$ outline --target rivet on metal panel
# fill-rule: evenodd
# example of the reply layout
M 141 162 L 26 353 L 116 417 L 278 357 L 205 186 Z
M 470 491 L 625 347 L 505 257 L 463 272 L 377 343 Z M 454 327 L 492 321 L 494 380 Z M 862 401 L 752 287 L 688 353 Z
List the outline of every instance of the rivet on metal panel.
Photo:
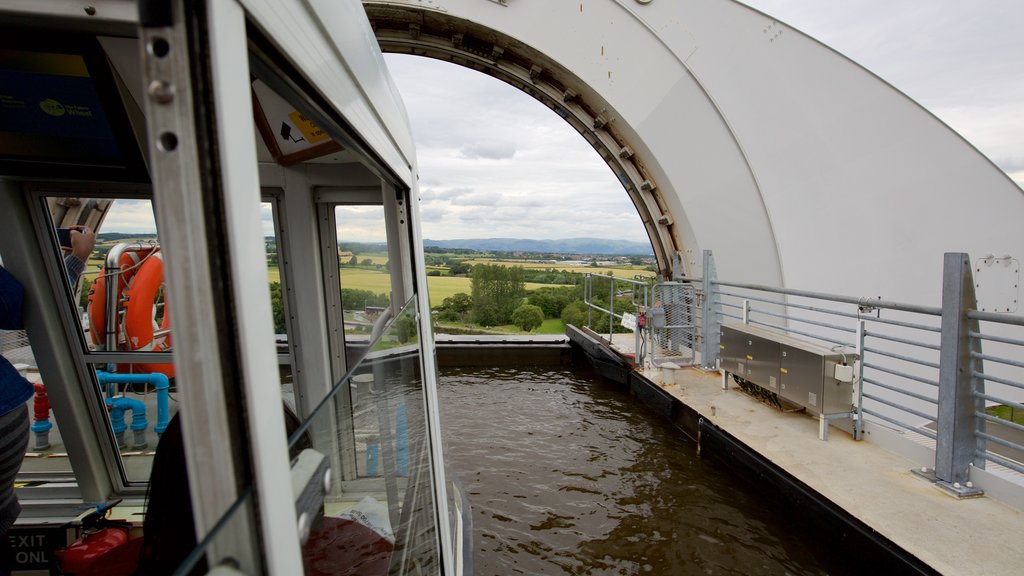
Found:
M 175 93 L 175 86 L 171 83 L 164 81 L 155 80 L 150 83 L 148 91 L 152 100 L 160 104 L 166 105 L 173 101 Z

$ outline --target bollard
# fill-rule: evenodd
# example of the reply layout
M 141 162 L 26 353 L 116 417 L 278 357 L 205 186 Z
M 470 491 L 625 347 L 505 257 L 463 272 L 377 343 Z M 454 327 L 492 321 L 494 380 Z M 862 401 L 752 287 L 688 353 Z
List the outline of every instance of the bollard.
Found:
M 34 383 L 35 392 L 34 405 L 34 420 L 31 429 L 35 436 L 34 450 L 39 451 L 50 449 L 49 432 L 53 426 L 49 419 L 50 405 L 44 384 L 40 383 Z

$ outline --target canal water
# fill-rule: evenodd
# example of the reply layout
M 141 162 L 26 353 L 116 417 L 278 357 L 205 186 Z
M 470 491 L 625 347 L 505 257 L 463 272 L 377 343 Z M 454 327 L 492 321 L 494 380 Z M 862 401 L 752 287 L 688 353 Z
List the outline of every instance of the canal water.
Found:
M 717 461 L 700 459 L 695 444 L 664 420 L 647 412 L 623 391 L 598 380 L 591 372 L 569 367 L 518 368 L 504 367 L 493 369 L 444 369 L 440 377 L 447 460 L 461 481 L 472 505 L 476 575 L 485 576 L 524 574 L 653 575 L 723 574 L 784 575 L 854 574 L 854 570 L 825 546 L 782 506 L 758 493 L 757 484 L 735 477 Z

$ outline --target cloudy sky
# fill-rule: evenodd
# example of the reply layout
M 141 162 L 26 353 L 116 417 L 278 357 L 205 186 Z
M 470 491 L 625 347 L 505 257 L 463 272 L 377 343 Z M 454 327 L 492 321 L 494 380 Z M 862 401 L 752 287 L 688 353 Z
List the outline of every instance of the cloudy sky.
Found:
M 539 102 L 488 76 L 442 62 L 409 56 L 387 55 L 387 61 L 409 111 L 418 150 L 424 237 L 435 239 L 486 237 L 560 238 L 589 236 L 648 241 L 634 208 L 607 166 L 576 132 Z M 968 139 L 1019 183 L 1024 185 L 1024 32 L 1024 0 L 857 0 L 751 0 L 747 3 L 809 34 L 859 62 L 919 102 Z M 562 216 L 571 209 L 575 216 L 571 222 Z

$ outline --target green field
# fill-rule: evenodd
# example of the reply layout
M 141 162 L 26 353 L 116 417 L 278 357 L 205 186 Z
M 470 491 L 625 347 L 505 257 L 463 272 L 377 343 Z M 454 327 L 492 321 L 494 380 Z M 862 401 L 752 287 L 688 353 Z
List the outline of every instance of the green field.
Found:
M 390 277 L 388 272 L 358 268 L 341 267 L 341 286 L 346 288 L 366 290 L 376 293 L 390 293 Z M 432 276 L 427 278 L 431 307 L 440 306 L 444 299 L 460 292 L 469 294 L 471 290 L 469 277 Z M 268 267 L 269 282 L 280 282 L 280 276 L 278 267 Z M 526 289 L 530 290 L 545 286 L 556 286 L 546 284 L 526 283 Z
M 554 319 L 545 319 L 543 323 L 535 332 L 542 334 L 565 334 L 565 325 L 561 319 L 556 318 Z
M 376 293 L 386 293 L 390 291 L 390 278 L 388 272 L 344 267 L 341 270 L 341 283 L 344 288 L 367 290 Z M 440 306 L 444 299 L 460 292 L 468 294 L 471 292 L 470 284 L 471 280 L 467 277 L 434 276 L 427 279 L 431 307 Z M 545 286 L 558 286 L 549 284 L 525 283 L 526 290 L 530 290 Z

